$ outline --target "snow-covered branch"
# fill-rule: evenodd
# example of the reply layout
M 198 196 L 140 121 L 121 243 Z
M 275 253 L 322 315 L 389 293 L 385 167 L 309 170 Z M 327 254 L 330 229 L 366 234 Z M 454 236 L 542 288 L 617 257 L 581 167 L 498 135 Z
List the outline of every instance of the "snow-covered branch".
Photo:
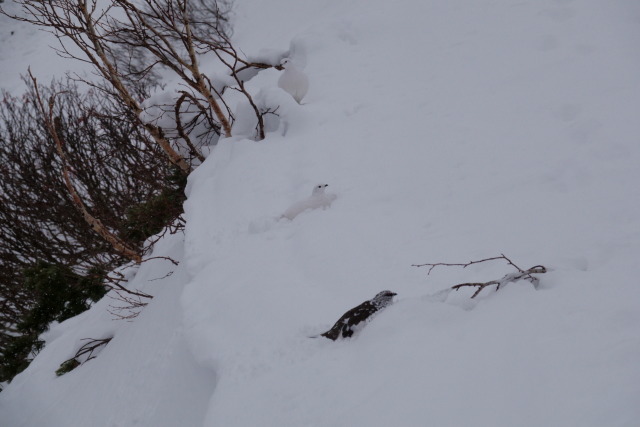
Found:
M 413 264 L 416 267 L 429 267 L 427 274 L 430 274 L 433 269 L 439 266 L 443 266 L 447 267 L 454 266 L 465 268 L 472 265 L 490 261 L 498 260 L 502 259 L 517 270 L 517 272 L 507 274 L 500 279 L 486 282 L 476 282 L 462 283 L 451 287 L 451 289 L 458 290 L 464 287 L 473 287 L 478 288 L 470 298 L 475 298 L 484 288 L 495 285 L 497 290 L 508 283 L 512 282 L 516 282 L 523 279 L 529 281 L 536 288 L 540 280 L 533 274 L 540 274 L 548 272 L 545 266 L 537 265 L 526 270 L 521 269 L 502 253 L 501 256 L 488 258 L 480 260 L 472 261 L 465 263 L 435 263 Z

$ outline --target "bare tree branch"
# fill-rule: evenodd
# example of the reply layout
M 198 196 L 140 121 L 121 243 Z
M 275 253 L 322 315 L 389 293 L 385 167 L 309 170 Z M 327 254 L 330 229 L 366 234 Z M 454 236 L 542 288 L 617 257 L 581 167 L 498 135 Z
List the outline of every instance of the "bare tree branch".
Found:
M 463 263 L 434 263 L 414 264 L 411 266 L 420 267 L 430 267 L 427 274 L 430 274 L 435 267 L 442 266 L 450 267 L 455 266 L 465 268 L 472 265 L 495 260 L 504 260 L 510 265 L 515 268 L 518 272 L 508 274 L 497 280 L 493 280 L 486 282 L 463 283 L 451 287 L 451 289 L 458 290 L 464 287 L 476 287 L 477 289 L 471 298 L 475 298 L 485 287 L 496 285 L 496 291 L 508 283 L 518 281 L 524 279 L 528 281 L 537 287 L 539 279 L 532 274 L 544 274 L 548 271 L 543 265 L 537 265 L 526 270 L 522 269 L 516 265 L 502 253 L 501 256 Z
M 502 259 L 506 260 L 509 264 L 514 265 L 511 261 L 502 254 L 501 256 L 484 259 L 476 261 L 471 261 L 467 263 L 432 263 L 416 264 L 412 264 L 412 266 L 417 267 L 421 267 L 430 266 L 430 267 L 427 273 L 429 275 L 434 268 L 438 266 L 459 266 L 465 268 L 472 265 L 484 262 L 495 260 Z M 520 271 L 523 271 L 519 268 L 514 266 Z
M 70 175 L 70 170 L 63 146 L 64 144 L 58 131 L 61 122 L 58 117 L 54 118 L 53 113 L 56 94 L 53 94 L 49 100 L 48 109 L 46 109 L 40 96 L 36 79 L 29 69 L 29 75 L 33 83 L 36 94 L 36 98 L 47 128 L 55 142 L 58 154 L 63 164 L 63 175 L 66 185 L 75 205 L 81 212 L 87 223 L 101 236 L 113 246 L 115 250 L 137 263 L 142 261 L 141 255 L 104 226 L 101 221 L 89 212 L 73 184 Z
M 500 287 L 512 282 L 516 282 L 522 279 L 530 281 L 536 288 L 539 282 L 539 279 L 531 274 L 540 274 L 548 272 L 544 266 L 536 266 L 527 270 L 509 274 L 500 279 L 482 283 L 465 283 L 452 286 L 452 289 L 458 290 L 463 287 L 476 287 L 478 288 L 470 298 L 475 298 L 486 286 L 496 285 L 496 291 L 500 289 Z
M 55 372 L 59 376 L 63 375 L 68 372 L 69 372 L 84 363 L 95 358 L 94 352 L 105 346 L 111 341 L 113 337 L 107 337 L 109 338 L 98 339 L 86 338 L 81 341 L 88 341 L 81 346 L 73 357 L 61 363 L 60 368 Z

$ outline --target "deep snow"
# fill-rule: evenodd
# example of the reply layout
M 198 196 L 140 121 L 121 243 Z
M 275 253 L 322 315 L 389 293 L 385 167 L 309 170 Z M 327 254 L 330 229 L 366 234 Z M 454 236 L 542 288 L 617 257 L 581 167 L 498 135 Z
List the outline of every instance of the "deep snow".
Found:
M 640 72 L 640 5 L 592 0 L 492 1 L 416 1 L 238 0 L 234 39 L 248 56 L 294 57 L 309 77 L 310 89 L 301 106 L 277 86 L 278 70 L 261 71 L 248 85 L 262 103 L 280 108 L 266 141 L 255 142 L 240 135 L 220 142 L 190 178 L 186 205 L 187 230 L 158 244 L 154 253 L 183 259 L 172 275 L 158 281 L 173 267 L 159 261 L 143 264 L 130 285 L 157 296 L 133 323 L 111 320 L 105 299 L 85 314 L 56 326 L 46 334 L 48 346 L 0 395 L 2 426 L 360 426 L 634 426 L 640 416 L 640 293 L 634 268 L 640 255 L 640 86 L 636 83 Z M 445 291 L 454 284 L 498 279 L 514 269 L 499 260 L 466 268 L 438 267 L 431 272 L 411 265 L 428 262 L 463 263 L 502 254 L 524 269 L 540 263 L 548 268 L 536 290 L 525 280 L 498 290 L 487 289 L 471 301 L 472 290 Z M 396 300 L 352 339 L 338 342 L 307 337 L 326 330 L 341 314 L 385 288 L 398 293 Z M 116 335 L 96 359 L 58 379 L 54 369 L 74 353 L 81 338 Z M 338 195 L 329 208 L 306 211 L 290 221 L 278 217 L 320 182 Z M 12 82 L 25 63 L 1 61 L 3 81 Z M 237 130 L 253 128 L 242 114 Z M 3 42 L 0 53 L 21 47 Z M 28 57 L 42 67 L 42 58 Z

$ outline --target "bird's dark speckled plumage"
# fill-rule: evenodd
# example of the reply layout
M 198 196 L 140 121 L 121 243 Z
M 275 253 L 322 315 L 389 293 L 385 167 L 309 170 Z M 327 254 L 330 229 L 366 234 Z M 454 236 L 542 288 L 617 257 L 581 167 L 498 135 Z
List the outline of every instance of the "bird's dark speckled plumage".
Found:
M 340 337 L 346 338 L 352 336 L 354 332 L 354 328 L 363 322 L 367 322 L 371 319 L 372 315 L 392 303 L 393 297 L 397 294 L 388 290 L 378 293 L 373 299 L 368 300 L 346 312 L 334 325 L 331 329 L 320 335 L 335 341 Z

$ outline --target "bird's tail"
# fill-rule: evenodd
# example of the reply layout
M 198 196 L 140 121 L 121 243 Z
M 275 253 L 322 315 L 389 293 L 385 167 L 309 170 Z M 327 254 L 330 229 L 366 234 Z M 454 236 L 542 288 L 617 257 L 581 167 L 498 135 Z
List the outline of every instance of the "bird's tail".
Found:
M 330 339 L 334 341 L 337 339 L 337 336 L 334 337 L 334 334 L 330 333 L 332 331 L 327 331 L 329 332 L 325 332 L 325 333 L 308 336 L 308 338 L 314 338 L 324 337 L 328 339 Z

